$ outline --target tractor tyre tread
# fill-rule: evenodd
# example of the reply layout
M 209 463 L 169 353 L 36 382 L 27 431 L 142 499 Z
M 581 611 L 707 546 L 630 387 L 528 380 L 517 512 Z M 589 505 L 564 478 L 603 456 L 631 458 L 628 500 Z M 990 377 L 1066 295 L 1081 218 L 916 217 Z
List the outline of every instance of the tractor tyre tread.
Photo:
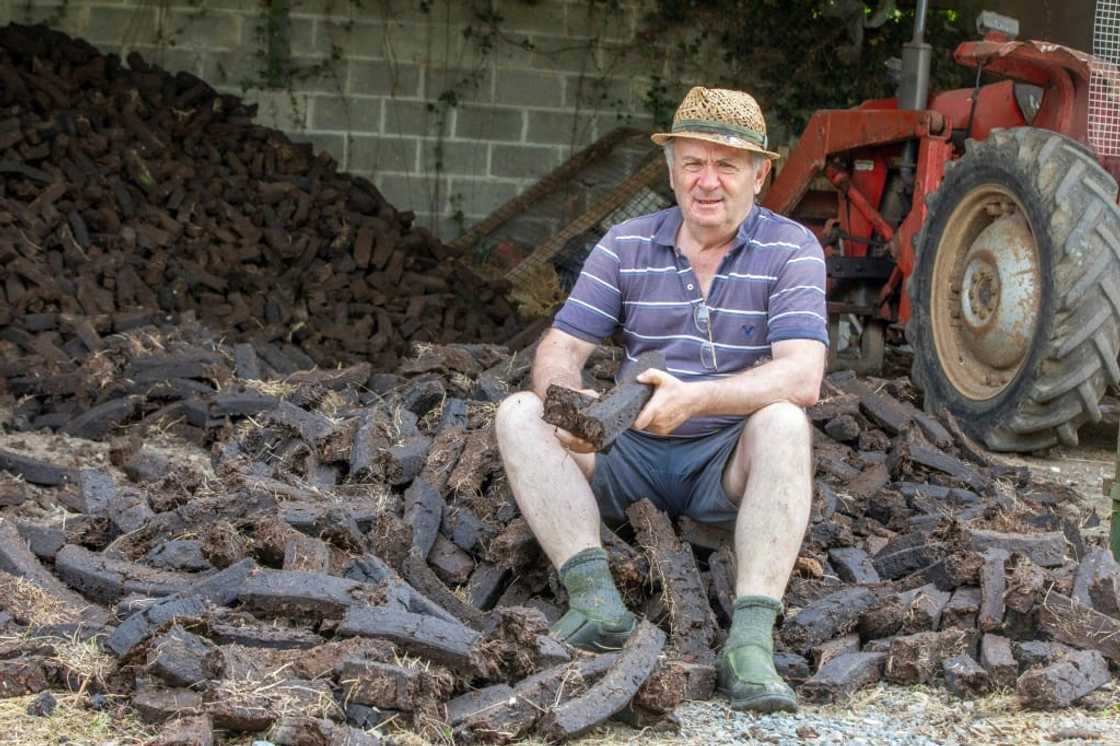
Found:
M 993 131 L 985 141 L 967 141 L 965 156 L 949 165 L 941 188 L 927 198 L 928 216 L 915 242 L 917 265 L 929 239 L 931 218 L 943 209 L 953 210 L 954 195 L 944 187 L 951 173 L 958 180 L 970 165 L 993 159 L 1010 160 L 1026 175 L 1051 217 L 1045 227 L 1049 242 L 1037 241 L 1041 253 L 1045 242 L 1051 244 L 1052 278 L 1042 286 L 1053 288 L 1053 320 L 1040 320 L 1039 328 L 1046 338 L 1032 342 L 1044 347 L 1016 377 L 1029 376 L 1029 384 L 1018 388 L 1018 397 L 1003 403 L 991 416 L 967 418 L 953 406 L 955 397 L 963 398 L 948 382 L 938 385 L 932 379 L 940 374 L 937 361 L 924 359 L 916 343 L 920 330 L 929 328 L 930 321 L 921 296 L 927 295 L 931 278 L 918 278 L 918 270 L 906 281 L 913 311 L 905 332 L 915 351 L 911 380 L 926 392 L 926 408 L 933 412 L 945 406 L 956 414 L 967 433 L 997 451 L 1032 451 L 1057 444 L 1076 445 L 1078 425 L 1100 419 L 1099 402 L 1107 386 L 1120 384 L 1120 367 L 1116 356 L 1120 346 L 1120 209 L 1116 204 L 1117 184 L 1088 150 L 1068 137 L 1047 130 L 1026 127 Z

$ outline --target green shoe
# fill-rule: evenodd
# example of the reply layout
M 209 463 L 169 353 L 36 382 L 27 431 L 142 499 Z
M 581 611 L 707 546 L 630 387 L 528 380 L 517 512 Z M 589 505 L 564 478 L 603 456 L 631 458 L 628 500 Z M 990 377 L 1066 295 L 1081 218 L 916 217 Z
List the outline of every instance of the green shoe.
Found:
M 798 709 L 796 696 L 791 687 L 786 684 L 774 668 L 772 654 L 759 645 L 748 645 L 722 652 L 719 663 L 719 690 L 727 696 L 733 709 L 763 713 L 768 713 L 781 711 L 794 712 Z
M 624 616 L 616 620 L 596 620 L 589 617 L 584 613 L 576 609 L 570 610 L 550 628 L 551 635 L 574 647 L 593 652 L 607 652 L 621 649 L 636 627 L 637 620 L 633 614 L 627 611 Z

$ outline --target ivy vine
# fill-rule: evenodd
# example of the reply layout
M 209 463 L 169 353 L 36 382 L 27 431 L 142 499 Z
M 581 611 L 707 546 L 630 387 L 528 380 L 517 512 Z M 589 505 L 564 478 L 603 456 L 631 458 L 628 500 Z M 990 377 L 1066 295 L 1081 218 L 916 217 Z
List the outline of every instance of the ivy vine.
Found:
M 751 90 L 770 119 L 790 133 L 798 133 L 815 110 L 823 108 L 846 108 L 868 99 L 893 96 L 895 85 L 887 71 L 887 60 L 901 55 L 902 45 L 912 37 L 914 8 L 897 8 L 893 0 L 660 0 L 646 27 L 697 29 L 691 37 L 675 42 L 676 55 L 687 58 L 713 46 L 719 51 L 722 73 L 718 76 L 720 84 Z M 929 8 L 925 39 L 934 49 L 930 90 L 971 85 L 971 73 L 953 62 L 951 54 L 959 43 L 975 36 L 974 23 L 979 3 L 975 0 L 963 0 L 955 9 Z M 655 97 L 648 102 L 659 117 L 664 115 L 663 101 Z

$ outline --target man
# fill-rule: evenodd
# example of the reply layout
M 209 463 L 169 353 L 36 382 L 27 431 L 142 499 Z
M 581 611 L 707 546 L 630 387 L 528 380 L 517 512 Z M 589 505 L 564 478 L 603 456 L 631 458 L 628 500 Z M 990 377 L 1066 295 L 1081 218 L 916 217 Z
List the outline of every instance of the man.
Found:
M 796 709 L 796 698 L 774 669 L 772 632 L 809 517 L 811 497 L 811 430 L 802 408 L 816 402 L 826 358 L 825 268 L 821 246 L 807 229 L 754 204 L 777 154 L 766 150 L 766 124 L 755 100 L 746 93 L 694 87 L 675 113 L 671 132 L 652 135 L 665 149 L 678 206 L 615 226 L 590 254 L 572 293 L 539 346 L 533 368 L 533 390 L 508 396 L 497 412 L 497 437 L 511 486 L 521 510 L 568 592 L 570 609 L 551 631 L 571 644 L 593 650 L 621 647 L 636 625 L 635 616 L 626 609 L 613 582 L 600 541 L 600 518 L 622 521 L 626 504 L 649 496 L 663 510 L 703 521 L 736 520 L 737 597 L 731 631 L 720 657 L 720 685 L 736 707 L 761 712 Z M 667 371 L 646 371 L 637 380 L 656 387 L 634 425 L 605 453 L 594 454 L 588 444 L 541 421 L 542 401 L 550 383 L 580 389 L 582 368 L 594 347 L 622 325 L 628 366 L 642 352 L 659 348 L 666 354 Z

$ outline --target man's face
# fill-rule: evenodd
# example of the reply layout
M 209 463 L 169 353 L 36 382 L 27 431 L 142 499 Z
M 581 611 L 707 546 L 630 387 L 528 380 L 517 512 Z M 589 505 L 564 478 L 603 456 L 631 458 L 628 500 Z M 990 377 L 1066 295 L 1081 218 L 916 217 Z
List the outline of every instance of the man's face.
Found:
M 673 138 L 673 165 L 670 175 L 670 182 L 682 212 L 685 225 L 706 232 L 716 229 L 731 232 L 743 221 L 753 206 L 755 196 L 761 189 L 770 168 L 769 160 L 761 160 L 760 166 L 756 168 L 754 157 L 750 152 L 705 141 L 686 138 Z

